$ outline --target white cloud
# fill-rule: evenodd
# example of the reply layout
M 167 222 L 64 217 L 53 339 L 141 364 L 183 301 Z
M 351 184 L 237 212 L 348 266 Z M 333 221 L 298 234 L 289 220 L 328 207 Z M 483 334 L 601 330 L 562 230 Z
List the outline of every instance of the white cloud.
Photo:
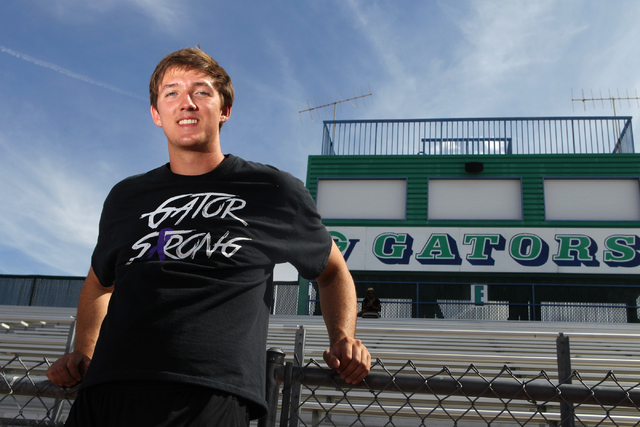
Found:
M 3 46 L 0 46 L 0 51 L 36 65 L 47 68 L 72 78 L 104 88 L 120 94 L 124 95 L 144 101 L 147 101 L 147 98 L 123 90 L 117 87 L 101 82 L 71 71 L 54 64 L 37 59 L 23 53 L 15 51 Z
M 530 2 L 521 1 L 499 2 L 482 2 L 476 1 L 471 3 L 472 8 L 471 13 L 459 21 L 459 28 L 466 38 L 467 44 L 462 54 L 470 69 L 468 74 L 473 75 L 491 76 L 496 80 L 515 71 L 538 64 L 554 62 L 560 60 L 565 47 L 572 36 L 584 28 L 574 28 L 571 21 L 560 22 L 556 14 L 557 6 L 555 0 Z
M 103 194 L 83 177 L 74 175 L 65 165 L 64 159 L 49 155 L 39 155 L 33 140 L 34 149 L 27 154 L 14 150 L 9 143 L 0 136 L 0 148 L 3 153 L 3 166 L 0 177 L 0 192 L 6 202 L 0 205 L 0 238 L 5 246 L 10 247 L 25 254 L 38 262 L 64 274 L 75 275 L 84 275 L 88 269 L 89 258 L 97 236 L 97 227 Z
M 416 75 L 407 69 L 407 65 L 412 63 L 406 59 L 410 58 L 403 42 L 396 37 L 397 30 L 389 25 L 388 12 L 380 9 L 374 4 L 367 2 L 363 3 L 357 0 L 349 0 L 344 3 L 349 9 L 349 13 L 356 17 L 354 26 L 369 42 L 378 62 L 384 70 L 382 74 L 393 77 L 393 84 L 400 84 L 399 89 L 409 93 L 415 91 L 417 83 Z M 412 47 L 416 45 L 411 43 Z
M 54 0 L 45 5 L 52 8 L 59 18 L 72 22 L 89 22 L 98 21 L 104 19 L 104 14 L 116 11 L 121 14 L 132 13 L 126 9 L 132 8 L 138 9 L 154 23 L 153 28 L 160 28 L 167 33 L 176 33 L 182 28 L 181 23 L 185 22 L 184 8 L 181 3 L 175 2 L 168 0 L 106 0 L 96 1 L 74 0 Z
M 185 17 L 182 6 L 182 3 L 165 0 L 129 0 L 130 1 L 160 25 L 168 32 L 177 32 L 181 26 L 176 24 L 183 22 Z M 121 0 L 126 4 L 128 0 Z

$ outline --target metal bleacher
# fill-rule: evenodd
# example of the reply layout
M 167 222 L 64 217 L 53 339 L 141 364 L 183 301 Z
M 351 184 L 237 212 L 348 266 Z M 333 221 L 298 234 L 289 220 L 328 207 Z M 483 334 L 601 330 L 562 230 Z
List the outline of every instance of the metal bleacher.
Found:
M 527 322 L 471 320 L 416 319 L 358 319 L 357 335 L 367 346 L 373 357 L 381 359 L 387 367 L 397 364 L 402 366 L 409 358 L 421 369 L 438 371 L 445 365 L 454 371 L 464 372 L 471 363 L 480 368 L 486 374 L 499 371 L 505 364 L 522 373 L 526 370 L 539 373 L 542 368 L 548 373 L 557 376 L 556 338 L 562 333 L 571 338 L 572 369 L 580 371 L 583 377 L 591 375 L 602 378 L 610 370 L 634 375 L 637 384 L 640 371 L 640 332 L 635 324 L 581 323 L 575 322 Z M 307 332 L 305 347 L 305 363 L 310 357 L 321 361 L 322 353 L 329 343 L 322 318 L 317 316 L 273 316 L 270 321 L 269 336 L 269 345 L 282 348 L 287 354 L 287 360 L 292 357 L 295 341 L 294 336 L 297 328 L 303 325 Z
M 0 366 L 4 366 L 7 362 L 15 356 L 19 356 L 22 361 L 28 364 L 37 361 L 42 361 L 44 357 L 56 360 L 64 351 L 68 340 L 70 326 L 75 320 L 76 308 L 21 306 L 0 306 Z
M 483 377 L 490 378 L 500 374 L 505 365 L 519 379 L 535 378 L 543 369 L 552 380 L 557 381 L 556 339 L 561 332 L 570 338 L 572 369 L 579 372 L 582 382 L 595 384 L 603 380 L 609 371 L 614 371 L 618 385 L 622 387 L 635 387 L 640 380 L 640 332 L 635 324 L 611 324 L 554 322 L 474 321 L 433 319 L 358 319 L 357 336 L 366 344 L 372 355 L 373 361 L 382 361 L 375 369 L 391 372 L 406 372 L 407 361 L 412 360 L 412 370 L 425 377 L 436 375 L 446 366 L 453 376 L 466 375 L 471 364 Z M 70 327 L 74 320 L 76 309 L 26 306 L 0 306 L 0 368 L 12 370 L 7 364 L 17 355 L 27 368 L 40 363 L 30 374 L 43 374 L 47 366 L 43 358 L 53 361 L 63 353 L 67 345 Z M 323 366 L 322 353 L 328 346 L 328 339 L 322 316 L 271 316 L 267 348 L 279 347 L 286 353 L 285 362 L 293 362 L 296 345 L 296 333 L 302 326 L 306 332 L 303 366 L 313 359 Z M 308 416 L 324 401 L 328 402 L 343 393 L 331 387 L 311 391 L 303 388 L 303 395 L 315 394 L 315 398 L 302 407 Z M 366 406 L 372 394 L 363 390 L 350 393 L 353 400 L 344 410 L 349 410 L 360 401 Z M 434 399 L 431 395 L 415 396 L 418 405 L 431 405 Z M 403 396 L 388 396 L 385 405 L 402 405 Z M 4 400 L 0 402 L 0 415 L 6 411 L 10 401 Z M 501 402 L 495 400 L 484 404 L 487 411 Z M 340 408 L 336 406 L 333 413 L 340 415 Z M 376 414 L 374 407 L 367 413 Z

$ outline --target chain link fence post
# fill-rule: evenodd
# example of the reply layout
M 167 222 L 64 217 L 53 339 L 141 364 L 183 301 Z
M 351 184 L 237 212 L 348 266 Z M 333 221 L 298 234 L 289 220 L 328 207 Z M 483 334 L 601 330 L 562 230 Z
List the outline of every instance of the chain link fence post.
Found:
M 301 395 L 301 384 L 298 383 L 291 386 L 291 403 L 289 417 L 289 427 L 298 427 L 299 422 Z M 306 329 L 301 324 L 296 332 L 295 338 L 294 361 L 294 367 L 302 368 L 304 362 L 306 335 Z
M 279 384 L 275 377 L 275 372 L 277 368 L 284 365 L 285 352 L 279 348 L 269 348 L 267 352 L 266 379 L 266 391 L 265 395 L 268 407 L 268 413 L 258 421 L 258 427 L 276 427 L 279 389 Z
M 559 384 L 571 384 L 572 382 L 571 360 L 569 338 L 561 332 L 556 340 L 558 372 L 558 380 Z M 560 403 L 561 422 L 559 424 L 563 427 L 575 427 L 574 406 L 564 401 Z
M 76 325 L 76 319 L 71 324 L 69 330 L 67 341 L 65 348 L 65 353 L 71 353 L 73 350 L 75 345 Z M 54 407 L 52 415 L 52 421 L 55 423 L 60 423 L 64 406 L 65 399 L 56 399 L 54 403 Z

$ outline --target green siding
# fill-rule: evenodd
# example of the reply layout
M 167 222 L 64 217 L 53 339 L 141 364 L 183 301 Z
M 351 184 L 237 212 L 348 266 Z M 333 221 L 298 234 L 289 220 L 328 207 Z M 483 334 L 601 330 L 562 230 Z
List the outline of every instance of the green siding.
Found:
M 640 222 L 553 222 L 544 220 L 543 177 L 640 177 L 640 154 L 542 154 L 538 155 L 421 155 L 401 156 L 397 155 L 355 156 L 309 156 L 306 185 L 315 199 L 318 178 L 340 178 L 399 177 L 408 178 L 407 219 L 403 221 L 325 220 L 327 226 L 393 226 L 418 227 L 422 226 L 491 227 L 607 227 L 623 228 L 640 226 Z M 428 180 L 432 178 L 522 178 L 524 221 L 428 221 L 427 216 L 427 202 Z M 484 171 L 476 174 L 464 172 L 465 162 L 479 162 L 484 163 Z

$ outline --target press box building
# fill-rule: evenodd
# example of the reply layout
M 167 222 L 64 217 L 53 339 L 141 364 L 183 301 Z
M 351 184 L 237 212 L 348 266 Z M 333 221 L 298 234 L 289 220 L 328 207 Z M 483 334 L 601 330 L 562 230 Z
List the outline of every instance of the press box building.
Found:
M 539 118 L 324 121 L 322 154 L 308 158 L 307 185 L 327 226 L 346 259 L 356 283 L 359 298 L 365 297 L 366 289 L 373 286 L 383 302 L 383 315 L 391 317 L 638 322 L 640 259 L 640 157 L 634 151 L 631 117 L 553 117 Z M 301 283 L 298 314 L 319 312 L 319 304 L 315 304 L 316 284 Z

